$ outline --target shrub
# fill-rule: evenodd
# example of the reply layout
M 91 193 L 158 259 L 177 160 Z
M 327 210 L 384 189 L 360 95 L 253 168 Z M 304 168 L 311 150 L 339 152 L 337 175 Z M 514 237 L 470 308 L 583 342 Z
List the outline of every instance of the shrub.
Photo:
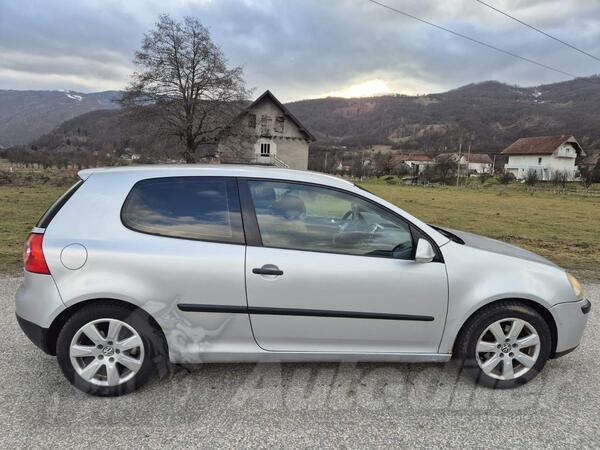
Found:
M 490 177 L 487 181 L 486 179 L 485 185 L 489 187 L 490 186 L 496 186 L 500 183 L 497 177 Z
M 563 189 L 567 188 L 566 187 L 570 177 L 568 172 L 564 170 L 557 170 L 552 173 L 551 180 L 554 185 Z
M 529 169 L 526 175 L 525 180 L 525 184 L 528 186 L 533 187 L 539 180 L 539 175 L 537 171 L 533 169 Z
M 487 180 L 491 178 L 491 174 L 484 172 L 485 173 L 481 173 L 478 177 L 479 182 L 483 185 L 485 184 Z
M 516 178 L 513 173 L 507 172 L 503 172 L 505 173 L 502 173 L 498 179 L 498 180 L 501 184 L 506 185 L 515 180 Z
M 0 171 L 0 185 L 5 186 L 3 185 L 8 185 L 12 184 L 12 180 L 13 178 L 9 172 L 5 171 Z

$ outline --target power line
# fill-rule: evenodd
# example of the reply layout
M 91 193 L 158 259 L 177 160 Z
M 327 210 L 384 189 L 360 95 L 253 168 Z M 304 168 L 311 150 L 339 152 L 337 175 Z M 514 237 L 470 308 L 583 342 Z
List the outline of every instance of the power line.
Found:
M 570 48 L 591 58 L 600 62 L 600 58 L 597 57 L 581 49 L 550 34 L 511 15 L 506 12 L 499 9 L 481 0 L 474 0 L 479 3 L 509 18 L 529 28 L 534 30 L 539 33 Z
M 375 0 L 366 0 L 372 3 L 409 18 L 413 19 L 449 33 L 462 38 L 494 50 L 501 53 L 517 58 L 555 72 L 573 78 L 580 78 L 580 77 L 576 75 L 531 59 L 503 49 L 463 34 L 428 21 Z M 581 78 L 583 80 L 590 81 L 585 78 Z

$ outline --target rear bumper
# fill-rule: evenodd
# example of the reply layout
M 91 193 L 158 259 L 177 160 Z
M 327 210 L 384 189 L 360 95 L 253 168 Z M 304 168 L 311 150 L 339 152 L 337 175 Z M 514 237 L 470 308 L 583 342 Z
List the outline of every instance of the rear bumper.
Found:
M 15 311 L 18 323 L 25 334 L 33 343 L 45 352 L 49 354 L 53 354 L 54 348 L 49 342 L 50 335 L 49 330 L 54 320 L 65 308 L 53 279 L 51 275 L 32 273 L 25 271 L 23 281 L 16 294 L 15 299 Z
M 560 303 L 549 309 L 555 320 L 557 328 L 557 345 L 554 353 L 554 357 L 558 357 L 563 356 L 576 348 L 579 344 L 583 335 L 588 319 L 591 308 L 591 304 L 589 300 L 585 299 L 577 302 Z
M 44 328 L 17 315 L 16 314 L 17 321 L 19 325 L 24 333 L 35 345 L 48 354 L 52 354 L 52 353 L 48 344 L 48 329 Z
M 51 275 L 32 273 L 25 271 L 23 280 L 15 296 L 15 311 L 18 316 L 43 328 L 49 328 L 53 321 L 65 308 L 55 283 Z

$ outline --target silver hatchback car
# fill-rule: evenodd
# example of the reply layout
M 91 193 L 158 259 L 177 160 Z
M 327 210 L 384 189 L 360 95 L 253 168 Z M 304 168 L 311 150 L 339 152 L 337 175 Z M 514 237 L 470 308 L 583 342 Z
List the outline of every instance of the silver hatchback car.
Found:
M 24 332 L 39 347 L 56 358 L 66 378 L 79 389 L 95 395 L 121 395 L 132 391 L 170 363 L 368 360 L 372 361 L 445 362 L 455 355 L 478 383 L 499 388 L 515 387 L 535 377 L 548 360 L 574 350 L 580 342 L 591 306 L 575 277 L 543 258 L 527 251 L 477 235 L 431 226 L 347 181 L 318 173 L 249 166 L 154 166 L 82 170 L 79 181 L 50 208 L 31 232 L 24 249 L 25 278 L 16 295 L 16 316 Z

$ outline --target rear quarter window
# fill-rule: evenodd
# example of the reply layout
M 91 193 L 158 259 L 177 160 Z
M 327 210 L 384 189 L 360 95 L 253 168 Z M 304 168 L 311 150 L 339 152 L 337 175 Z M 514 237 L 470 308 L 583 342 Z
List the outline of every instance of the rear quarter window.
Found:
M 51 221 L 77 190 L 83 184 L 84 180 L 80 180 L 76 183 L 52 204 L 49 209 L 45 212 L 36 225 L 37 228 L 47 228 Z
M 144 180 L 135 184 L 125 201 L 121 213 L 122 222 L 127 227 L 138 232 L 169 237 L 239 244 L 244 244 L 244 239 L 237 185 L 236 180 L 230 178 L 210 177 L 178 177 L 176 178 L 161 178 Z

